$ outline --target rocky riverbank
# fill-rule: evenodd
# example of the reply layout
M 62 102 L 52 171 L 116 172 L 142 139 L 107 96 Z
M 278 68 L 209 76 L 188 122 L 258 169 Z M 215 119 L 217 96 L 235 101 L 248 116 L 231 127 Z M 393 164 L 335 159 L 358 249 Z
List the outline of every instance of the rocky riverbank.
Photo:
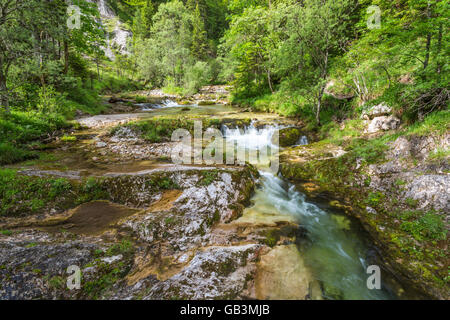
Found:
M 295 183 L 305 193 L 319 201 L 326 201 L 332 206 L 358 218 L 377 244 L 389 268 L 414 287 L 432 297 L 447 300 L 450 296 L 448 269 L 448 253 L 449 189 L 450 182 L 448 156 L 436 156 L 440 150 L 448 150 L 450 138 L 448 132 L 434 133 L 431 129 L 428 134 L 403 133 L 369 136 L 362 140 L 351 138 L 335 141 L 329 139 L 287 149 L 282 156 L 282 174 Z
M 1 174 L 2 182 L 6 188 L 1 207 L 0 226 L 0 299 L 236 299 L 277 298 L 300 299 L 321 297 L 317 284 L 305 270 L 295 244 L 301 234 L 297 223 L 280 216 L 277 221 L 248 221 L 243 214 L 259 181 L 259 173 L 251 166 L 180 166 L 171 164 L 168 160 L 173 144 L 165 141 L 154 142 L 144 138 L 143 133 L 128 126 L 129 122 L 150 121 L 156 116 L 178 117 L 180 108 L 168 109 L 152 113 L 120 113 L 83 118 L 78 121 L 84 129 L 72 132 L 67 139 L 54 140 L 40 160 L 12 166 Z M 193 108 L 185 117 L 205 119 L 217 117 L 217 124 L 226 123 L 231 126 L 249 123 L 257 115 L 249 113 L 241 114 L 238 110 L 213 106 Z M 79 267 L 82 274 L 81 289 L 69 290 L 66 285 L 68 266 Z M 276 268 L 270 263 L 274 257 L 285 264 Z M 300 274 L 302 281 L 295 281 L 294 276 Z M 282 290 L 286 286 L 293 286 L 289 291 Z M 274 115 L 262 115 L 268 118 Z

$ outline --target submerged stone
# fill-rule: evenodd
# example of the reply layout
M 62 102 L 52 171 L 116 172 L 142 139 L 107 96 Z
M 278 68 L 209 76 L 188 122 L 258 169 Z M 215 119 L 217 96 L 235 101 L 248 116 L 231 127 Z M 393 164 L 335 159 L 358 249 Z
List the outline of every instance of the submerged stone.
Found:
M 257 265 L 257 274 L 255 282 L 257 299 L 280 300 L 299 300 L 312 299 L 316 300 L 321 298 L 320 290 L 317 291 L 318 286 L 314 283 L 315 281 L 311 273 L 306 266 L 303 259 L 295 245 L 289 245 L 287 246 L 277 246 L 266 254 L 261 256 L 259 263 Z

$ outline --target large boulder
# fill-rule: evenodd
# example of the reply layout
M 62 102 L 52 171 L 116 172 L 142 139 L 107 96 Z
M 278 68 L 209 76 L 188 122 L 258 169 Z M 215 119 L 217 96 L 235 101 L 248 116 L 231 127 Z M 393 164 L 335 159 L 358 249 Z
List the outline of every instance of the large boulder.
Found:
M 372 120 L 368 121 L 368 125 L 366 131 L 368 133 L 375 133 L 381 131 L 385 131 L 394 130 L 398 128 L 400 124 L 401 120 L 394 116 L 379 116 L 381 117 L 376 117 Z
M 392 112 L 392 108 L 383 103 L 370 107 L 368 110 L 366 110 L 362 113 L 361 118 L 367 120 L 373 119 L 377 117 L 386 116 L 390 115 Z
M 279 131 L 279 146 L 282 147 L 288 147 L 296 145 L 307 144 L 307 143 L 310 139 L 307 137 L 306 139 L 302 137 L 306 137 L 305 133 L 299 128 L 293 127 L 289 127 L 291 128 L 287 128 L 281 129 Z

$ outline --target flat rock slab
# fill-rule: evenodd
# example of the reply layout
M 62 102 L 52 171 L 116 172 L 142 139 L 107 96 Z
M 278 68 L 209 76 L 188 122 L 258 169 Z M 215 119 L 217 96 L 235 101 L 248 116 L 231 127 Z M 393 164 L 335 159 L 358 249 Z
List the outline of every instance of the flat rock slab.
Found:
M 295 245 L 288 245 L 286 246 L 277 246 L 266 254 L 261 256 L 257 265 L 256 288 L 256 293 L 257 299 L 270 300 L 294 300 L 317 299 L 321 299 L 320 290 L 317 283 L 305 265 L 304 261 Z
M 116 223 L 123 218 L 130 216 L 138 212 L 138 210 L 133 209 L 106 201 L 94 201 L 82 205 L 72 210 L 72 213 L 69 218 L 57 225 L 46 227 L 42 227 L 43 230 L 51 232 L 57 232 L 61 230 L 68 230 L 72 233 L 80 235 L 98 235 L 102 233 L 112 225 Z
M 121 124 L 134 120 L 137 120 L 144 117 L 148 117 L 148 114 L 144 113 L 134 113 L 128 114 L 123 114 L 99 115 L 79 119 L 78 121 L 81 125 L 89 128 L 93 128 Z

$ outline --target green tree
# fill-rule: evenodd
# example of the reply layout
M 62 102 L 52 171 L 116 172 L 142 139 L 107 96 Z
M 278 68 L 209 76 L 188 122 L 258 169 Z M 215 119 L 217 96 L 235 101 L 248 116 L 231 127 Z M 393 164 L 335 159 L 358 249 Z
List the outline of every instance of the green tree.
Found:
M 225 34 L 222 49 L 226 54 L 228 62 L 227 68 L 234 68 L 236 91 L 248 96 L 257 94 L 266 90 L 274 91 L 272 79 L 273 50 L 277 45 L 277 37 L 271 28 L 272 11 L 262 7 L 252 7 L 244 10 L 241 16 L 234 16 L 229 29 Z
M 133 21 L 133 31 L 134 37 L 138 37 L 146 39 L 150 37 L 152 24 L 152 19 L 155 13 L 155 9 L 153 4 L 151 0 L 142 0 L 140 1 L 136 1 L 131 4 L 134 6 L 138 6 L 136 10 L 135 15 Z
M 35 1 L 15 0 L 0 0 L 0 106 L 4 106 L 9 113 L 10 90 L 8 87 L 8 78 L 11 68 L 14 63 L 18 63 L 22 61 L 30 54 L 32 47 L 31 39 L 32 35 L 28 28 L 23 28 L 30 23 L 30 18 L 26 11 L 35 9 L 37 5 Z
M 207 56 L 208 52 L 207 35 L 204 27 L 204 23 L 200 13 L 199 5 L 197 4 L 194 11 L 193 18 L 193 22 L 192 40 L 191 51 L 193 56 L 198 60 L 205 60 Z
M 178 0 L 174 0 L 167 3 L 161 4 L 153 18 L 153 24 L 150 38 L 139 42 L 136 48 L 138 69 L 142 78 L 158 86 L 170 80 L 176 85 L 182 85 L 186 66 L 191 65 L 193 59 L 191 55 L 192 35 L 192 13 Z
M 342 53 L 349 41 L 349 31 L 352 25 L 352 18 L 357 7 L 357 2 L 353 0 L 305 0 L 301 5 L 294 3 L 284 8 L 284 11 L 288 13 L 288 21 L 285 25 L 286 34 L 290 35 L 281 49 L 291 57 L 280 55 L 290 63 L 292 67 L 291 71 L 304 73 L 300 79 L 305 83 L 306 88 L 312 89 L 315 108 L 315 117 L 318 124 L 320 123 L 320 113 L 322 105 L 322 101 L 330 70 L 330 63 L 332 58 Z

